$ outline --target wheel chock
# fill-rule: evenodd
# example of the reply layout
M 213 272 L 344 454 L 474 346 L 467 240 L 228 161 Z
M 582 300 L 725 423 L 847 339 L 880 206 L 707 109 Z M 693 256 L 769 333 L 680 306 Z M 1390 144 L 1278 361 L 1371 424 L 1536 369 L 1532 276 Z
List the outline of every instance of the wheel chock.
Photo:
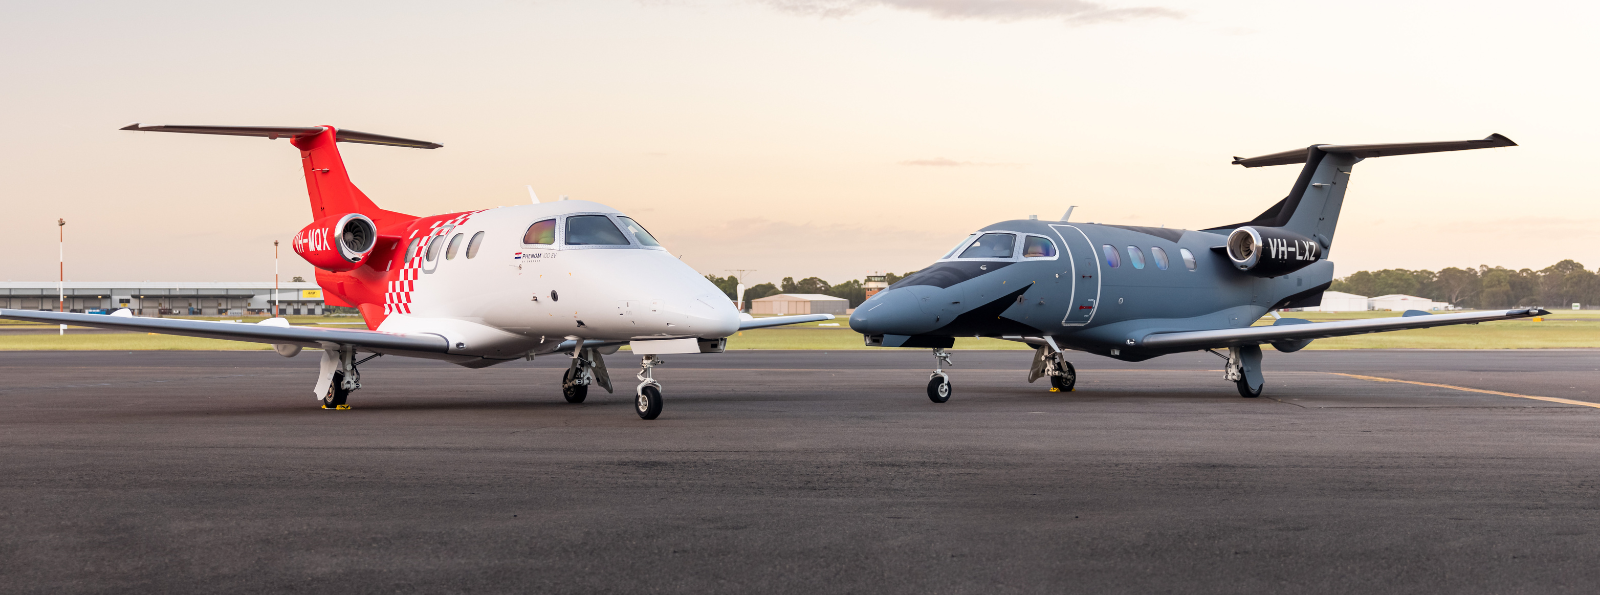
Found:
M 1059 389 L 1055 387 L 1051 387 L 1048 392 L 1060 392 L 1060 389 Z

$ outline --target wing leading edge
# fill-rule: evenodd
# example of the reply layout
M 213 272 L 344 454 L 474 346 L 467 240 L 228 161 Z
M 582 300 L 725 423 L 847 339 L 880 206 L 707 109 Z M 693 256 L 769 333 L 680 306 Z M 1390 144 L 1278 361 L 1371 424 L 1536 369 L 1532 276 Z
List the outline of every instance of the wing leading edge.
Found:
M 1172 352 L 1299 341 L 1399 330 L 1516 319 L 1547 315 L 1548 311 L 1536 308 L 1519 309 L 1391 318 L 1354 320 L 1213 330 L 1164 333 L 1152 333 L 1136 342 L 1141 348 Z
M 808 322 L 831 320 L 836 316 L 829 314 L 812 314 L 808 315 L 784 316 L 746 319 L 741 320 L 739 330 L 745 330 Z
M 155 333 L 259 343 L 296 345 L 313 348 L 333 344 L 352 345 L 376 352 L 414 352 L 443 354 L 448 353 L 448 342 L 444 337 L 428 334 L 401 335 L 367 330 L 279 326 L 208 321 L 133 317 L 0 309 L 0 318 L 124 330 L 137 330 Z

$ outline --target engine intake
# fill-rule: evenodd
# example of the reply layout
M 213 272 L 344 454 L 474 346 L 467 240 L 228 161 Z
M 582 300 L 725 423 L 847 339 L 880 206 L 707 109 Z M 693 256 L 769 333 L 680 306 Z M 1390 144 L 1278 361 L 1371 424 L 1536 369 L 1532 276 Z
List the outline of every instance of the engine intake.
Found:
M 1276 277 L 1291 273 L 1316 262 L 1323 257 L 1322 246 L 1314 240 L 1284 229 L 1246 226 L 1235 229 L 1228 237 L 1226 248 L 1227 253 L 1235 268 L 1258 277 Z
M 348 271 L 361 266 L 376 245 L 377 235 L 376 226 L 369 217 L 355 213 L 338 216 L 331 216 L 313 223 L 300 231 L 295 237 L 292 244 L 296 253 L 317 268 L 338 272 Z

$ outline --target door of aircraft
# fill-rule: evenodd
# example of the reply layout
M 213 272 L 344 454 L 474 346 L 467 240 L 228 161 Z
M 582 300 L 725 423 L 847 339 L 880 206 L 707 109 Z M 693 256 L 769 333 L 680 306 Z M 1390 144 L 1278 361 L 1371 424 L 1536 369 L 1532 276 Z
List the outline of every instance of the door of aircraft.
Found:
M 1050 225 L 1063 242 L 1063 247 L 1071 264 L 1071 272 L 1073 277 L 1071 307 L 1062 321 L 1062 326 L 1080 326 L 1090 323 L 1097 308 L 1101 285 L 1101 273 L 1100 262 L 1093 244 L 1078 227 L 1070 225 Z

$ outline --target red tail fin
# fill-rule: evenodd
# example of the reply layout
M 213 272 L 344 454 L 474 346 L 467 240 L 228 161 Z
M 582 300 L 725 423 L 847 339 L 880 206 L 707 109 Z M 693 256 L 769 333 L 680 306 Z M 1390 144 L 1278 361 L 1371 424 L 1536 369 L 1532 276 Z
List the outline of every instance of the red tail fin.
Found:
M 339 131 L 329 125 L 316 135 L 296 136 L 291 142 L 301 150 L 302 161 L 312 212 L 313 220 L 348 213 L 360 213 L 372 219 L 380 230 L 392 223 L 416 218 L 409 215 L 383 210 L 376 206 L 350 179 L 337 146 Z

